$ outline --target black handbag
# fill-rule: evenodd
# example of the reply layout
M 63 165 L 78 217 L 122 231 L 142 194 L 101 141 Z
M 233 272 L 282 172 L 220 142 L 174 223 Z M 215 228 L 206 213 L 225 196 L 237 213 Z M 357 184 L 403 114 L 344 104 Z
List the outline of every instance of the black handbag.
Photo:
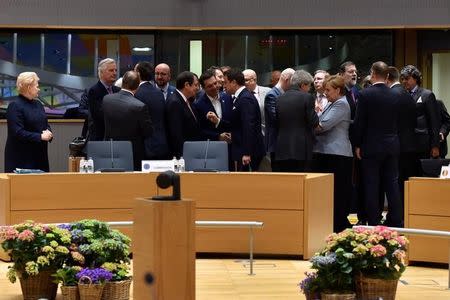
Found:
M 444 166 L 448 166 L 450 163 L 450 159 L 420 159 L 420 161 L 423 173 L 423 177 L 439 177 L 439 176 L 441 172 L 441 167 Z
M 85 149 L 86 144 L 87 142 L 87 138 L 83 137 L 75 137 L 69 144 L 70 156 L 77 157 L 86 156 Z

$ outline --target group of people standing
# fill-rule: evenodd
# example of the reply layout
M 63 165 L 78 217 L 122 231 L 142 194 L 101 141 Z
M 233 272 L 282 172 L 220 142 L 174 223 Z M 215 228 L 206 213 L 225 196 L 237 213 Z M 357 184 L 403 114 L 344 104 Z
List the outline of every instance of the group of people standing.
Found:
M 364 89 L 357 88 L 357 69 L 353 62 L 342 63 L 339 74 L 330 76 L 326 70 L 317 70 L 313 76 L 304 70 L 286 69 L 278 73 L 279 77 L 272 88 L 258 86 L 256 73 L 251 69 L 243 70 L 227 67 L 210 67 L 199 76 L 187 70 L 176 75 L 175 86 L 170 85 L 171 75 L 170 67 L 162 62 L 154 68 L 150 62 L 141 61 L 121 78 L 121 87 L 116 87 L 117 73 L 116 62 L 108 57 L 98 63 L 99 81 L 85 92 L 81 107 L 88 112 L 88 140 L 128 140 L 132 142 L 135 171 L 139 170 L 142 159 L 169 159 L 182 156 L 184 141 L 217 140 L 228 142 L 230 151 L 230 171 L 258 171 L 295 172 L 314 171 L 334 174 L 334 230 L 339 231 L 350 226 L 346 216 L 353 211 L 357 211 L 360 222 L 375 225 L 381 222 L 385 194 L 388 201 L 388 212 L 385 225 L 403 226 L 403 183 L 409 176 L 420 176 L 419 159 L 444 155 L 442 146 L 450 128 L 450 119 L 444 106 L 438 104 L 433 93 L 420 87 L 421 74 L 415 66 L 406 66 L 400 71 L 381 62 L 373 63 L 370 72 L 370 84 Z M 38 95 L 38 78 L 35 73 L 27 72 L 19 75 L 17 82 L 19 97 L 8 106 L 8 138 L 5 154 L 5 171 L 10 172 L 16 168 L 35 168 L 48 171 L 47 144 L 53 137 L 42 106 L 36 99 Z

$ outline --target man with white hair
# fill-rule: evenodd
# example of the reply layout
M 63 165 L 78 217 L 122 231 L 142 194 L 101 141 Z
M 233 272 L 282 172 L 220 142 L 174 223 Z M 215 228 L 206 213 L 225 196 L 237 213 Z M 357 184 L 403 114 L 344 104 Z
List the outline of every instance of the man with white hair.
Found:
M 278 132 L 275 155 L 279 168 L 281 172 L 305 172 L 308 168 L 312 158 L 313 138 L 313 129 L 318 125 L 319 120 L 314 109 L 314 98 L 309 92 L 313 79 L 310 73 L 303 70 L 298 70 L 291 76 L 291 88 L 278 98 L 276 102 L 276 111 L 277 119 L 276 121 Z
M 98 71 L 99 81 L 89 89 L 88 94 L 89 125 L 89 140 L 95 141 L 99 141 L 104 139 L 105 130 L 103 110 L 102 107 L 104 95 L 115 93 L 121 90 L 117 87 L 114 84 L 117 78 L 117 68 L 115 60 L 110 58 L 106 58 L 99 62 L 98 67 Z
M 285 93 L 285 92 L 290 86 L 290 80 L 292 75 L 294 74 L 295 70 L 291 68 L 286 68 L 288 69 L 283 70 L 277 83 L 267 94 L 264 101 L 265 120 L 266 124 L 265 129 L 265 140 L 266 152 L 269 153 L 271 161 L 271 168 L 273 172 L 279 171 L 275 156 L 275 149 L 277 137 L 276 122 L 276 102 L 278 97 Z
M 320 117 L 324 108 L 325 108 L 328 103 L 328 101 L 324 93 L 325 88 L 323 86 L 323 82 L 326 76 L 330 76 L 328 72 L 324 70 L 316 70 L 314 74 L 314 86 L 316 94 L 315 97 L 315 110 L 318 116 Z

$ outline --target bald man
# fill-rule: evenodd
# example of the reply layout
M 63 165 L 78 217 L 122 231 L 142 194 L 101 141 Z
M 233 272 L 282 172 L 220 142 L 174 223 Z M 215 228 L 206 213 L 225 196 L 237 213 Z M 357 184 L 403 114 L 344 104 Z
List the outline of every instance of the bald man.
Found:
M 175 87 L 169 84 L 169 83 L 171 79 L 171 71 L 169 66 L 165 63 L 159 63 L 155 68 L 155 87 L 161 91 L 164 95 L 164 99 L 167 100 L 168 96 L 169 96 L 174 93 L 176 89 Z

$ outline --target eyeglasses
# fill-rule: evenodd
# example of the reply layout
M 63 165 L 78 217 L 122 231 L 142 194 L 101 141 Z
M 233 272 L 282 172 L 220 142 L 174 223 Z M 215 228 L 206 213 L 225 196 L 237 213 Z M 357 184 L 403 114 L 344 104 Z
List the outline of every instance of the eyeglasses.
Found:
M 248 82 L 253 81 L 256 79 L 254 78 L 248 78 L 244 80 L 246 81 L 244 82 Z

